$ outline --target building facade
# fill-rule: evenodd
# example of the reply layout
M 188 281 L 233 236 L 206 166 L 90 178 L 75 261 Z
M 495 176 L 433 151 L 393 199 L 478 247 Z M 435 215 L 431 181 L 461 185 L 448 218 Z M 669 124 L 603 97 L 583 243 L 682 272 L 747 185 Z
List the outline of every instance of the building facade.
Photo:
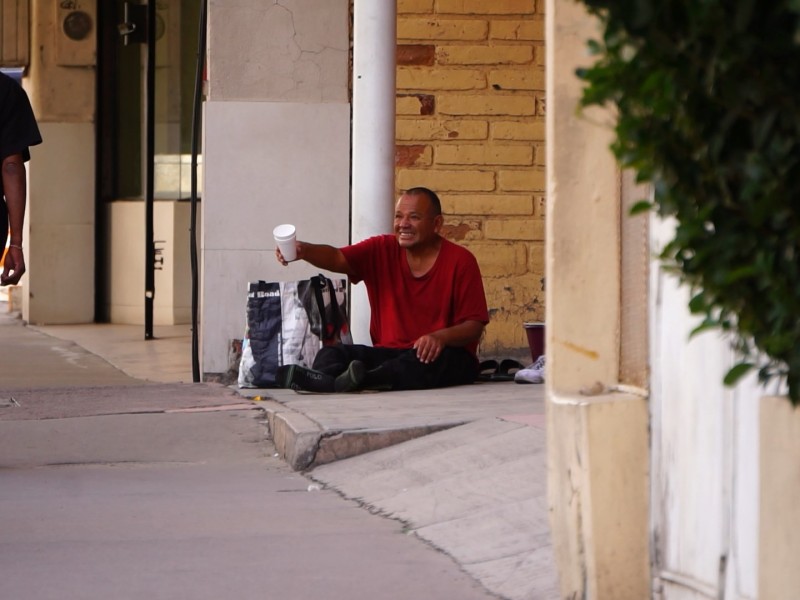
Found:
M 199 216 L 200 354 L 203 378 L 222 377 L 231 367 L 231 349 L 243 333 L 246 282 L 257 279 L 299 279 L 315 273 L 306 265 L 279 266 L 273 257 L 272 227 L 283 222 L 297 223 L 300 238 L 339 245 L 354 239 L 353 222 L 368 221 L 357 233 L 389 227 L 395 195 L 405 186 L 426 185 L 441 193 L 446 213 L 445 235 L 471 248 L 481 266 L 493 321 L 480 348 L 481 355 L 528 357 L 523 322 L 547 320 L 549 472 L 552 528 L 563 598 L 755 599 L 793 598 L 800 582 L 791 557 L 797 556 L 800 513 L 792 499 L 800 488 L 798 416 L 783 397 L 768 397 L 751 381 L 731 391 L 717 383 L 732 360 L 724 341 L 708 338 L 685 341 L 693 322 L 684 309 L 686 295 L 650 258 L 669 231 L 669 223 L 625 217 L 625 207 L 642 194 L 616 166 L 609 151 L 611 114 L 576 114 L 580 87 L 573 70 L 589 61 L 584 42 L 597 33 L 596 22 L 575 2 L 560 0 L 398 0 L 394 2 L 303 0 L 208 1 Z M 23 317 L 31 323 L 143 322 L 145 299 L 145 92 L 145 46 L 120 40 L 120 24 L 130 23 L 125 2 L 1 0 L 2 66 L 20 66 L 46 143 L 32 150 L 25 242 L 28 273 L 23 282 Z M 168 0 L 157 4 L 154 118 L 154 239 L 157 243 L 154 304 L 155 325 L 188 323 L 191 305 L 189 162 L 200 5 L 198 1 Z M 359 11 L 371 11 L 397 34 L 377 40 L 359 28 Z M 369 70 L 358 62 L 359 51 L 385 57 L 387 46 L 398 51 L 390 69 Z M 365 101 L 359 89 L 372 78 L 387 92 Z M 376 104 L 384 108 L 379 121 L 353 125 Z

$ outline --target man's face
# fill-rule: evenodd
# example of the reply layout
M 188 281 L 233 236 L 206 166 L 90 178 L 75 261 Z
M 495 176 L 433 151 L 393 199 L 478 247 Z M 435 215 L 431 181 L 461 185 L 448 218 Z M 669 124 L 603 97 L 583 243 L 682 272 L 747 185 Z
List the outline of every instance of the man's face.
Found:
M 441 215 L 435 215 L 430 201 L 426 195 L 422 194 L 409 195 L 405 194 L 398 199 L 395 209 L 394 232 L 400 246 L 406 248 L 412 248 L 426 245 L 435 239 L 442 225 L 443 219 Z

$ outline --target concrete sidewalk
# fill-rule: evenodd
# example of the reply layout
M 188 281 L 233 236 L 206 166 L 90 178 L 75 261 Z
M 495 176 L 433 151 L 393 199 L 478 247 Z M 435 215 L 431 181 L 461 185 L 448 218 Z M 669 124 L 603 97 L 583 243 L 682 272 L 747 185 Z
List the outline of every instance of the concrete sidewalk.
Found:
M 324 599 L 427 600 L 490 600 L 493 596 L 451 558 L 404 531 L 401 523 L 376 516 L 289 468 L 276 454 L 267 434 L 263 411 L 223 386 L 210 384 L 150 383 L 132 380 L 106 362 L 75 345 L 19 325 L 0 327 L 2 345 L 14 344 L 14 354 L 0 365 L 0 598 L 48 600 L 139 599 L 256 600 L 295 600 Z M 34 371 L 34 389 L 19 382 L 19 373 Z M 73 385 L 55 382 L 71 371 Z
M 478 384 L 432 391 L 318 395 L 304 395 L 285 390 L 231 390 L 231 403 L 249 402 L 265 411 L 276 448 L 292 469 L 305 471 L 307 476 L 376 512 L 403 522 L 407 529 L 454 557 L 461 567 L 501 598 L 551 600 L 559 597 L 549 533 L 545 478 L 544 386 L 504 382 Z M 84 356 L 79 360 L 102 360 L 119 370 L 132 386 L 142 380 L 164 383 L 191 382 L 191 335 L 188 326 L 156 328 L 156 340 L 144 340 L 142 327 L 113 325 L 79 325 L 30 328 L 92 352 L 96 357 Z

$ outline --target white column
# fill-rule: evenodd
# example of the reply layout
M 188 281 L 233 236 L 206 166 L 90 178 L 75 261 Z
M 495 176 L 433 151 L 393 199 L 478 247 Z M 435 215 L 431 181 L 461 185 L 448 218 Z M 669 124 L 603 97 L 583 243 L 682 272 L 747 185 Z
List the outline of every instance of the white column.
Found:
M 354 0 L 354 14 L 352 174 L 351 242 L 357 242 L 374 235 L 391 232 L 394 204 L 396 57 L 396 0 Z M 352 287 L 351 308 L 351 324 L 355 343 L 370 344 L 369 325 L 370 313 L 365 287 L 360 284 Z

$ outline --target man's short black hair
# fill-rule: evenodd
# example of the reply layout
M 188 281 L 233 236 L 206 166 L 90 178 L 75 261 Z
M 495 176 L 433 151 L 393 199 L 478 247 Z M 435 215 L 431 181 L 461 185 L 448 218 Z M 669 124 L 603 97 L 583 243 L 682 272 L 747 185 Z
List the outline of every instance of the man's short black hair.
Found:
M 425 187 L 413 187 L 403 192 L 407 195 L 423 195 L 427 196 L 433 208 L 434 216 L 442 214 L 441 202 L 436 193 Z

